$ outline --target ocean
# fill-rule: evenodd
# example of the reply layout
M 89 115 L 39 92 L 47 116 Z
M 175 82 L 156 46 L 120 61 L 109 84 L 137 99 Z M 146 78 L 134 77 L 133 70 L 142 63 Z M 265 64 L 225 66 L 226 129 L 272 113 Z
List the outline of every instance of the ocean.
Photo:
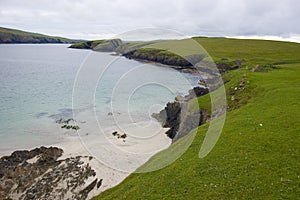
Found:
M 69 49 L 66 44 L 1 44 L 0 50 L 0 154 L 3 155 L 18 149 L 27 149 L 43 145 L 49 145 L 59 143 L 71 137 L 80 137 L 84 143 L 86 138 L 97 137 L 107 143 L 103 135 L 111 135 L 111 131 L 117 130 L 121 133 L 126 133 L 130 137 L 135 138 L 134 142 L 153 137 L 161 131 L 161 125 L 150 116 L 154 112 L 159 112 L 168 101 L 173 101 L 175 96 L 187 94 L 188 90 L 197 84 L 199 77 L 188 73 L 182 73 L 170 68 L 143 63 L 108 53 L 95 52 L 90 50 Z M 77 131 L 64 129 L 56 121 L 60 119 L 71 119 L 75 119 L 74 123 L 81 128 Z M 154 131 L 143 131 L 146 129 Z M 93 149 L 89 150 L 94 154 Z

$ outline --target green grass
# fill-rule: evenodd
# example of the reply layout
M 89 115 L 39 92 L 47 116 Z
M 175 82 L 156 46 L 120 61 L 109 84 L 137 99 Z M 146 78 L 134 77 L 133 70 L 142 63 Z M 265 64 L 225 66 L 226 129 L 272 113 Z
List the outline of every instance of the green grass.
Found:
M 161 56 L 170 57 L 178 59 L 182 59 L 181 57 L 173 53 L 166 50 L 162 50 L 153 48 L 141 48 L 136 51 L 137 54 L 144 54 L 148 56 L 148 57 L 155 56 Z
M 139 170 L 147 169 L 160 163 L 163 164 L 180 149 L 187 142 L 192 144 L 183 155 L 178 154 L 178 159 L 168 166 L 160 170 L 147 173 L 136 173 L 129 176 L 119 185 L 100 194 L 96 199 L 300 199 L 300 193 L 300 75 L 300 44 L 282 42 L 251 40 L 241 40 L 218 38 L 196 38 L 215 60 L 226 58 L 232 60 L 239 59 L 243 61 L 243 68 L 225 74 L 222 79 L 226 80 L 227 101 L 229 109 L 222 134 L 213 150 L 204 159 L 199 159 L 198 154 L 209 124 L 205 124 L 198 129 L 196 134 L 185 137 L 178 141 L 166 150 L 159 153 L 153 157 L 143 166 Z M 209 108 L 210 104 L 209 94 L 191 101 L 189 108 L 197 111 L 199 102 L 201 107 Z M 265 72 L 251 72 L 250 68 L 258 64 L 263 65 L 271 64 L 277 66 Z M 235 90 L 245 74 L 246 76 L 245 89 Z M 230 99 L 232 95 L 236 96 L 235 100 Z
M 242 60 L 245 66 L 252 67 L 257 64 L 277 64 L 296 63 L 300 63 L 300 50 L 299 45 L 294 43 L 289 42 L 285 42 L 262 40 L 253 40 L 245 39 L 243 40 L 239 39 L 217 38 L 194 38 L 198 43 L 202 45 L 205 50 L 210 54 L 216 62 L 222 58 L 228 58 L 234 60 Z

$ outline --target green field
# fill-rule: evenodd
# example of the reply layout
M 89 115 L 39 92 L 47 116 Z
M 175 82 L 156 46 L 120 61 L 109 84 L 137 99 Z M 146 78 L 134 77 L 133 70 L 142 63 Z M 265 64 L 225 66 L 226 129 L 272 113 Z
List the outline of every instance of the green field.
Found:
M 205 124 L 198 129 L 194 141 L 184 154 L 172 164 L 160 170 L 148 173 L 136 173 L 129 176 L 119 185 L 100 194 L 96 199 L 300 199 L 300 82 L 300 44 L 285 42 L 254 40 L 245 40 L 218 38 L 193 38 L 203 46 L 216 62 L 224 58 L 243 61 L 242 68 L 225 74 L 223 78 L 226 89 L 228 109 L 227 116 L 222 134 L 213 150 L 203 160 L 198 157 L 199 151 L 209 124 Z M 191 137 L 186 136 L 164 151 L 159 153 L 150 159 L 141 169 L 146 168 L 156 162 L 162 162 Z M 207 95 L 191 101 L 189 106 L 190 110 L 198 110 L 198 101 L 200 106 L 209 109 L 210 105 L 210 97 Z M 247 80 L 244 89 L 235 90 L 239 85 L 243 77 Z M 259 70 L 252 73 L 251 69 L 260 64 Z

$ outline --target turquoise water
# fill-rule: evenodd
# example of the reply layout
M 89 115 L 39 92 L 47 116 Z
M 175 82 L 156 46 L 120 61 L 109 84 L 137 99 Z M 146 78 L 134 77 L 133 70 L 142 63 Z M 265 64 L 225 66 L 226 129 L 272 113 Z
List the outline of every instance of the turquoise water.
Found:
M 11 150 L 51 144 L 61 141 L 69 135 L 55 123 L 56 118 L 74 118 L 83 123 L 87 122 L 93 118 L 97 119 L 103 129 L 111 126 L 151 120 L 151 113 L 159 111 L 168 101 L 172 101 L 177 94 L 186 94 L 188 89 L 197 83 L 199 77 L 179 72 L 168 68 L 142 63 L 106 53 L 94 52 L 87 50 L 68 49 L 68 45 L 38 44 L 6 45 L 0 45 L 0 153 Z M 110 112 L 114 113 L 113 117 L 109 116 Z

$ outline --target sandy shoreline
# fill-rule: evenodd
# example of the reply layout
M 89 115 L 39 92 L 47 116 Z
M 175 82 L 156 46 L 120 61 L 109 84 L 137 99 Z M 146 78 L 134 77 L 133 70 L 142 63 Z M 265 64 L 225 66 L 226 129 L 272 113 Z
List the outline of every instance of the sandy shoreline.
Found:
M 155 154 L 160 151 L 167 148 L 171 144 L 171 140 L 167 137 L 165 133 L 168 129 L 164 128 L 157 122 L 153 122 L 144 129 L 143 126 L 131 125 L 126 126 L 122 131 L 117 129 L 114 127 L 104 130 L 102 134 L 96 133 L 99 132 L 98 128 L 91 127 L 89 123 L 81 124 L 81 129 L 77 132 L 73 130 L 64 130 L 64 140 L 61 142 L 48 145 L 43 145 L 47 147 L 57 147 L 63 149 L 63 155 L 57 160 L 64 160 L 68 158 L 80 156 L 81 157 L 93 157 L 93 159 L 81 159 L 81 161 L 90 166 L 96 173 L 95 177 L 87 179 L 82 188 L 86 187 L 96 178 L 99 180 L 103 179 L 101 187 L 94 187 L 94 189 L 89 192 L 88 199 L 104 191 L 117 185 Z M 120 133 L 126 129 L 127 137 L 124 139 L 118 138 L 112 135 L 112 131 L 116 130 Z M 13 151 L 25 149 L 8 149 L 5 151 L 1 151 L 1 155 L 10 155 Z M 88 130 L 89 134 L 82 134 L 87 132 Z M 34 149 L 30 147 L 26 150 Z M 32 160 L 28 160 L 28 162 L 33 162 Z M 138 134 L 143 131 L 142 135 Z M 70 198 L 71 196 L 66 195 Z

